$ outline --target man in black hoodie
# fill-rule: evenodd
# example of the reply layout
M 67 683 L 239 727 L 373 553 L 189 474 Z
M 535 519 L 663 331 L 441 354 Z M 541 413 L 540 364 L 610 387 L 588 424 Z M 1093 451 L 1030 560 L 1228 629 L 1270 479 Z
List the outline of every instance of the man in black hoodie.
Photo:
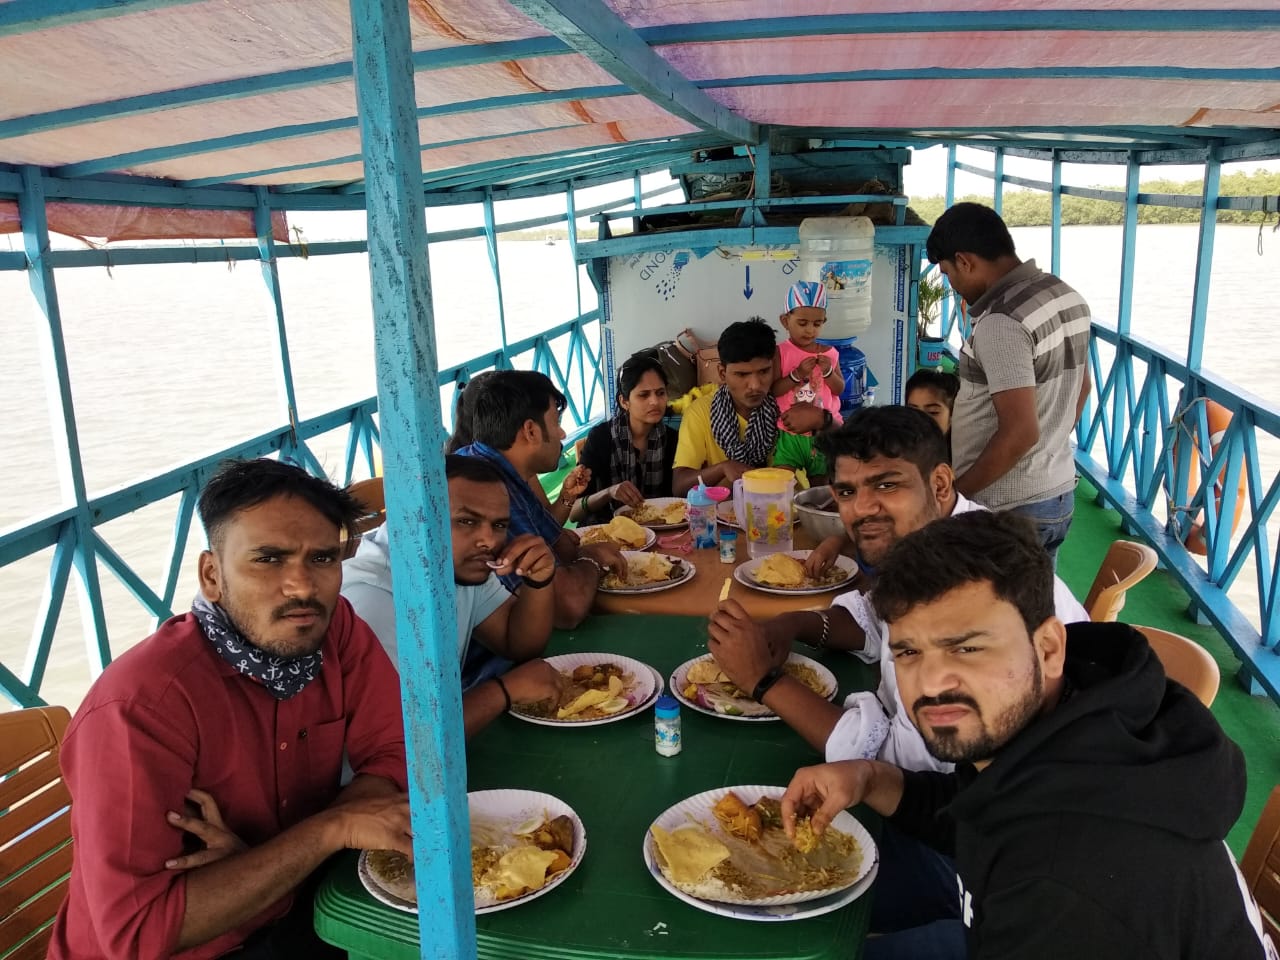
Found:
M 955 856 L 970 959 L 1175 960 L 1204 957 L 1263 960 L 1266 954 L 1258 918 L 1223 839 L 1241 812 L 1245 788 L 1244 758 L 1203 705 L 1181 685 L 1169 681 L 1142 634 L 1122 624 L 1063 624 L 1053 616 L 1052 566 L 1030 527 L 1014 516 L 976 512 L 933 522 L 898 543 L 882 564 L 873 600 L 878 615 L 888 623 L 900 695 L 934 756 L 958 764 L 954 773 L 906 772 L 882 762 L 856 760 L 798 770 L 782 801 L 785 827 L 793 833 L 796 816 L 811 813 L 817 831 L 841 810 L 863 801 L 896 826 Z

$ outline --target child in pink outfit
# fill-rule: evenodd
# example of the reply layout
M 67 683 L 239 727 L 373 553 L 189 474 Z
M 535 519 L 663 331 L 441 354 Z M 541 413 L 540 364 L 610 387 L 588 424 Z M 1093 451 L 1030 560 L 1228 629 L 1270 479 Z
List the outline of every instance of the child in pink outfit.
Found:
M 786 413 L 795 402 L 811 402 L 830 412 L 836 424 L 841 423 L 840 398 L 844 385 L 836 349 L 816 343 L 826 319 L 826 292 L 823 283 L 802 281 L 792 285 L 787 294 L 787 312 L 780 316 L 780 323 L 789 335 L 789 339 L 780 343 L 775 351 L 773 394 L 780 410 L 779 429 L 787 430 Z

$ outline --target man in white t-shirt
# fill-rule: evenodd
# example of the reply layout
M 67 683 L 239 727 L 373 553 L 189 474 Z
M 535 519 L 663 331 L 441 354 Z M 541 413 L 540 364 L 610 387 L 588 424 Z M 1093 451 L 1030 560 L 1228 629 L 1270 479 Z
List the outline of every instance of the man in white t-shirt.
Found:
M 710 619 L 708 647 L 723 670 L 736 685 L 773 710 L 829 761 L 858 758 L 884 760 L 912 770 L 951 770 L 951 765 L 933 758 L 900 702 L 885 626 L 873 613 L 868 595 L 875 582 L 875 567 L 900 539 L 938 518 L 984 508 L 964 498 L 954 488 L 946 440 L 932 419 L 918 410 L 902 406 L 866 407 L 849 416 L 842 427 L 819 436 L 819 446 L 831 468 L 831 487 L 860 571 L 860 589 L 838 596 L 828 610 L 790 613 L 757 624 L 735 600 L 724 601 Z M 917 927 L 939 916 L 954 916 L 954 869 L 946 859 L 913 841 L 887 836 L 878 888 L 895 888 L 894 896 L 877 896 L 871 930 L 881 932 Z M 816 648 L 848 651 L 869 663 L 880 663 L 881 681 L 876 693 L 855 693 L 842 705 L 833 704 L 781 670 L 796 641 Z M 1061 581 L 1055 580 L 1055 607 L 1063 622 L 1086 620 L 1088 615 Z M 824 543 L 812 565 L 819 568 L 838 553 L 840 538 Z
M 458 653 L 464 686 L 463 705 L 465 734 L 469 737 L 516 703 L 533 703 L 558 695 L 561 681 L 559 673 L 539 658 L 550 636 L 554 614 L 554 555 L 544 539 L 530 533 L 508 540 L 509 502 L 502 475 L 484 460 L 450 455 L 446 459 L 458 631 Z M 344 562 L 342 593 L 379 639 L 394 663 L 398 664 L 395 613 L 385 524 L 362 537 L 356 555 Z M 522 583 L 515 594 L 509 592 L 497 575 L 515 575 Z

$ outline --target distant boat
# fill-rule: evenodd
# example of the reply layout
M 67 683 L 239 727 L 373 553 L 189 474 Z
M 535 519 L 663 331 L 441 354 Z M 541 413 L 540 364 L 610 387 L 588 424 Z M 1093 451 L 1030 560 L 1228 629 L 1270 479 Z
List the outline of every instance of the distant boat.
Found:
M 554 246 L 556 242 L 555 237 L 551 234 L 547 234 L 545 240 L 546 245 L 550 246 Z

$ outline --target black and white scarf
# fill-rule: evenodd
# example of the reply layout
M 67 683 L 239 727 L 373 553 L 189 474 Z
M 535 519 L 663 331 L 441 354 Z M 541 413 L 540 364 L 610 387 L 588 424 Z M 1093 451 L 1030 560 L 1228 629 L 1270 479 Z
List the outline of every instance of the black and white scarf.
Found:
M 320 675 L 323 663 L 323 652 L 289 658 L 275 656 L 259 648 L 241 634 L 223 608 L 210 602 L 202 596 L 197 596 L 192 605 L 192 613 L 197 619 L 204 633 L 220 657 L 243 675 L 259 683 L 277 700 L 284 701 L 298 694 L 312 681 Z
M 748 419 L 745 437 L 739 437 L 738 415 L 728 388 L 722 384 L 713 396 L 710 413 L 711 432 L 714 439 L 729 459 L 755 467 L 765 466 L 774 448 L 778 431 L 777 422 L 780 414 L 776 399 L 769 394 L 763 403 L 753 411 Z
M 668 433 L 666 425 L 660 422 L 653 427 L 648 436 L 645 451 L 638 457 L 632 438 L 629 413 L 620 408 L 610 423 L 612 443 L 610 463 L 611 479 L 615 482 L 629 480 L 637 484 L 644 496 L 649 497 L 668 495 L 671 491 L 664 487 L 664 473 L 666 445 L 668 441 Z

